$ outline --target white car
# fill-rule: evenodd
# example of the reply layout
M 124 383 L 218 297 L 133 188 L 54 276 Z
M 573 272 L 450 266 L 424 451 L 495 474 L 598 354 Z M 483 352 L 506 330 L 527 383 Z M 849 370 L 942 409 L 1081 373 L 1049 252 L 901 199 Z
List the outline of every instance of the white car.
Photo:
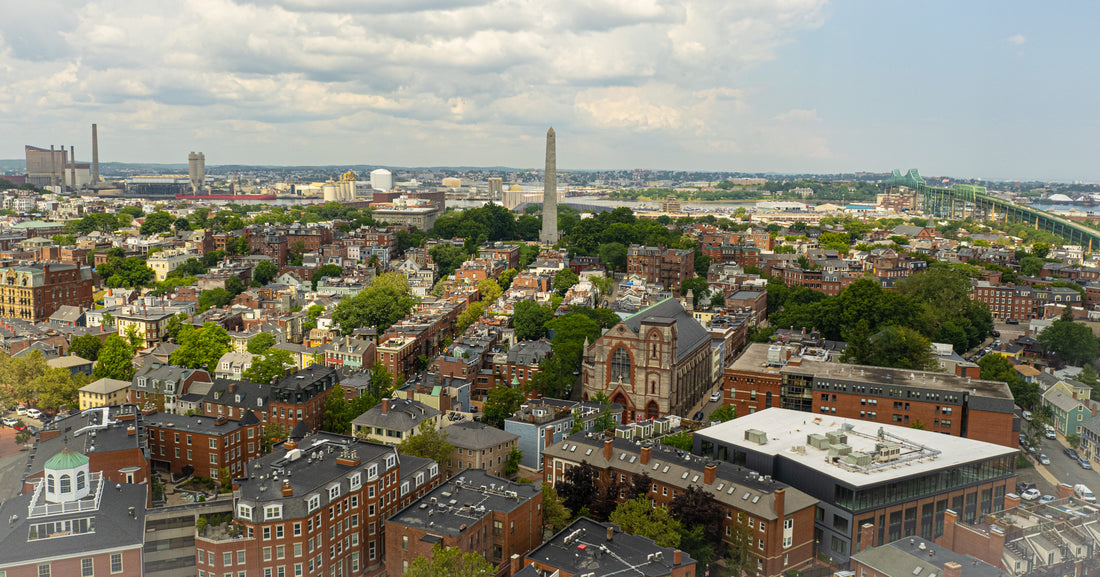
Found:
M 2 421 L 3 426 L 9 427 L 13 427 L 17 424 L 17 420 L 13 418 L 9 417 L 4 417 Z
M 21 416 L 25 416 L 27 413 L 27 409 L 25 406 L 21 405 L 19 406 L 18 406 L 16 410 L 17 414 Z
M 1039 499 L 1041 497 L 1041 493 L 1036 489 L 1029 489 L 1023 492 L 1021 498 L 1025 500 L 1032 501 Z
M 1043 465 L 1050 465 L 1050 461 L 1048 457 L 1044 454 L 1040 454 L 1038 458 L 1038 461 Z
M 722 392 L 720 391 L 715 391 L 710 397 L 710 401 L 712 402 L 716 402 L 721 400 L 722 398 Z
M 32 408 L 26 411 L 27 416 L 36 419 L 41 419 L 42 413 L 38 409 Z

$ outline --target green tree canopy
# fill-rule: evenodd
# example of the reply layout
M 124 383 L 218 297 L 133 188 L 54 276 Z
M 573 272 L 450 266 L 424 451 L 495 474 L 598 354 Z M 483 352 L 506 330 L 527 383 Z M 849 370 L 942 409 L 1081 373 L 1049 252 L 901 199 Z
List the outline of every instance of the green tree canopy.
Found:
M 261 332 L 250 338 L 247 343 L 247 352 L 257 355 L 262 354 L 276 344 L 275 338 L 271 333 Z
M 563 529 L 568 525 L 571 514 L 569 510 L 565 508 L 561 499 L 552 485 L 543 481 L 542 485 L 543 505 L 543 521 L 544 529 L 548 529 L 552 532 L 557 532 Z
M 395 273 L 384 273 L 376 278 L 372 286 L 351 297 L 344 298 L 337 306 L 333 314 L 333 319 L 341 328 L 344 334 L 349 334 L 355 329 L 361 327 L 376 327 L 380 335 L 390 326 L 407 315 L 417 301 L 408 288 L 406 276 Z
M 70 354 L 75 355 L 90 361 L 96 361 L 100 350 L 103 344 L 99 337 L 93 334 L 86 334 L 81 336 L 74 338 L 70 344 Z
M 610 515 L 609 521 L 619 526 L 626 533 L 637 535 L 653 540 L 659 547 L 680 547 L 682 525 L 670 515 L 667 509 L 663 507 L 653 507 L 647 496 L 641 495 L 633 499 L 620 503 Z
M 98 361 L 93 370 L 93 375 L 96 379 L 107 378 L 128 381 L 132 380 L 135 370 L 133 364 L 133 350 L 126 340 L 116 335 L 110 335 L 104 342 L 98 354 Z
M 297 366 L 290 352 L 281 349 L 269 348 L 261 355 L 254 358 L 251 365 L 241 376 L 246 380 L 261 384 L 272 384 L 276 379 L 285 375 L 287 370 Z
M 467 253 L 463 248 L 454 246 L 446 243 L 441 243 L 433 247 L 428 251 L 432 258 L 434 263 L 439 267 L 439 274 L 441 278 L 449 276 L 467 260 Z
M 558 296 L 564 296 L 568 290 L 579 282 L 579 278 L 578 275 L 568 268 L 563 268 L 556 273 L 553 280 L 553 288 Z
M 553 317 L 553 310 L 532 300 L 522 300 L 515 303 L 512 320 L 517 340 L 536 340 L 546 336 L 546 325 Z
M 1037 341 L 1046 351 L 1055 353 L 1066 362 L 1078 365 L 1094 362 L 1100 349 L 1100 344 L 1088 325 L 1060 319 L 1055 321 L 1038 335 Z
M 311 277 L 312 290 L 316 290 L 319 281 L 324 277 L 339 278 L 343 273 L 343 269 L 339 265 L 333 264 L 325 264 L 318 268 Z
M 199 295 L 197 304 L 199 312 L 215 307 L 222 307 L 227 305 L 233 300 L 234 296 L 231 292 L 223 288 L 214 288 L 202 291 Z
M 156 212 L 146 216 L 139 232 L 143 235 L 155 234 L 170 231 L 174 223 L 173 217 L 168 212 Z
M 252 272 L 252 280 L 262 286 L 268 284 L 278 275 L 278 267 L 274 262 L 267 260 L 262 260 L 254 268 Z
M 403 577 L 495 577 L 495 567 L 482 556 L 476 553 L 463 553 L 461 549 L 453 547 L 445 547 L 440 543 L 436 543 L 432 548 L 431 555 L 418 557 L 409 565 Z
M 499 428 L 503 428 L 505 419 L 512 417 L 526 399 L 522 390 L 505 385 L 501 385 L 490 389 L 483 410 L 482 421 L 486 424 Z
M 177 337 L 177 341 L 180 346 L 170 357 L 171 364 L 189 368 L 206 370 L 210 375 L 214 374 L 218 360 L 226 353 L 232 349 L 231 338 L 223 327 L 215 323 L 207 322 L 201 327 L 197 329 L 192 326 L 188 325 L 182 327 Z
M 447 441 L 448 434 L 441 429 L 437 428 L 433 420 L 424 420 L 419 424 L 417 434 L 406 438 L 398 445 L 398 453 L 406 454 L 430 459 L 438 463 L 443 463 L 451 457 L 455 447 Z

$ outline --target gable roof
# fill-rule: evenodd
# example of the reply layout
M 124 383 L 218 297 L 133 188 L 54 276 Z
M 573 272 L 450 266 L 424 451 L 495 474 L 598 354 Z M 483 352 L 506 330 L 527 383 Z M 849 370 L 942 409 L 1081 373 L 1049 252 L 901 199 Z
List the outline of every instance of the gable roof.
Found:
M 710 336 L 706 329 L 685 310 L 678 300 L 670 297 L 640 311 L 622 322 L 636 334 L 641 334 L 642 324 L 655 323 L 673 323 L 675 327 L 676 340 L 674 344 L 677 361 L 683 360 L 700 346 L 709 344 Z

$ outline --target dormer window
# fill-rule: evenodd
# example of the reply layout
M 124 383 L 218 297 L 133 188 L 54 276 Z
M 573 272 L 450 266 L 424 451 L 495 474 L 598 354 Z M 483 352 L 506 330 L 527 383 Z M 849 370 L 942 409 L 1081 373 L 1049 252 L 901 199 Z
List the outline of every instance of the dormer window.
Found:
M 378 468 L 377 464 L 371 464 L 367 470 L 367 480 L 372 481 L 376 479 L 378 475 Z
M 330 502 L 337 499 L 340 495 L 340 487 L 339 483 L 329 487 L 329 498 Z

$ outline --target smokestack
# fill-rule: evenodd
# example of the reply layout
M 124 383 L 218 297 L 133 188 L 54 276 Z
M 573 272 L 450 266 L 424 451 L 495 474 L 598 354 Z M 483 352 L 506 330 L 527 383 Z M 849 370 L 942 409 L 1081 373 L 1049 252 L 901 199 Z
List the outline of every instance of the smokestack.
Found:
M 73 190 L 76 190 L 77 186 L 76 176 L 75 155 L 75 146 L 70 144 L 70 156 L 69 161 L 70 169 L 71 185 Z
M 56 184 L 56 159 L 55 146 L 51 144 L 50 164 L 51 166 L 50 185 L 52 186 Z
M 92 158 L 91 175 L 92 185 L 95 186 L 99 180 L 99 169 L 98 148 L 97 125 L 93 123 L 92 126 Z

